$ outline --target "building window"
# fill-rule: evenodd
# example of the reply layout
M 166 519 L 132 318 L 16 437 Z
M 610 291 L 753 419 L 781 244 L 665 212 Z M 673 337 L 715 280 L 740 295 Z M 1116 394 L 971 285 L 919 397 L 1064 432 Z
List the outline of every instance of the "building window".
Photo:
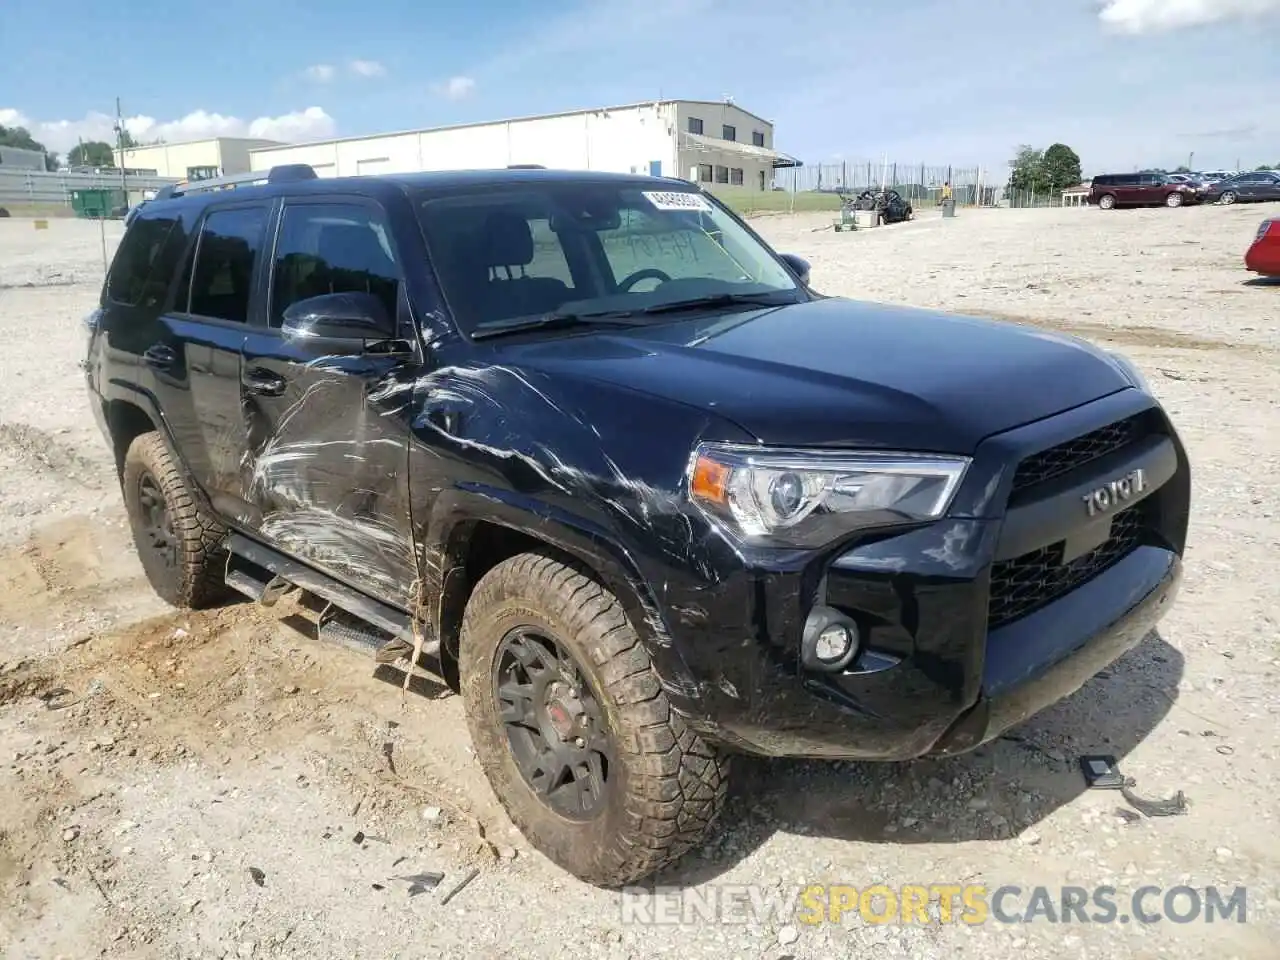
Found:
M 701 135 L 703 132 L 703 122 L 701 119 L 694 117 L 688 117 L 688 132 L 692 134 Z
M 766 191 L 766 174 L 764 170 L 758 171 L 759 183 L 759 191 Z
M 187 178 L 188 182 L 213 179 L 219 176 L 219 169 L 215 166 L 193 166 L 187 168 Z
M 743 185 L 744 181 L 744 171 L 739 168 L 732 168 L 730 171 L 730 183 L 734 185 Z
M 722 126 L 722 138 L 727 141 L 736 141 L 736 127 L 728 124 Z
M 699 182 L 704 182 L 709 183 L 713 181 L 713 167 L 709 164 L 699 164 L 698 169 L 698 178 Z
M 715 168 L 715 183 L 726 184 L 729 182 L 729 171 L 727 167 L 717 165 Z
M 752 132 L 752 142 L 754 146 L 761 147 L 765 147 L 765 136 L 763 132 L 757 131 Z

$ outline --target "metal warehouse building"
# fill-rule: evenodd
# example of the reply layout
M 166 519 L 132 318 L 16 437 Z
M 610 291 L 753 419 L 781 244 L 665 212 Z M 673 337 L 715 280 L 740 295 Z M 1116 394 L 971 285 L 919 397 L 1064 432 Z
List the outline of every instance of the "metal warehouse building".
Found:
M 540 116 L 256 149 L 249 156 L 254 171 L 288 163 L 309 163 L 320 176 L 347 176 L 434 170 L 493 168 L 533 163 L 552 168 L 675 176 L 704 183 L 764 190 L 772 188 L 776 168 L 798 166 L 800 162 L 775 150 L 773 124 L 729 102 L 664 100 Z
M 160 177 L 188 180 L 209 179 L 220 176 L 250 172 L 250 150 L 282 146 L 280 141 L 258 138 L 218 137 L 208 139 L 149 145 L 114 151 L 118 167 L 153 171 Z

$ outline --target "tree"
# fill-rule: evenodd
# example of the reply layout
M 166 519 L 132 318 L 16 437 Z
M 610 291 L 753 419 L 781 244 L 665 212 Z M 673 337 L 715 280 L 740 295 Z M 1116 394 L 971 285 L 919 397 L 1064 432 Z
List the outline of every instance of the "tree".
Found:
M 67 154 L 67 162 L 69 166 L 115 167 L 114 155 L 110 144 L 100 141 L 90 141 L 80 143 Z
M 141 145 L 130 133 L 127 129 L 120 129 L 117 136 L 119 148 L 128 149 L 135 148 Z
M 1188 174 L 1193 173 L 1188 167 L 1184 165 L 1177 166 L 1173 172 L 1179 174 Z
M 1065 144 L 1055 143 L 1043 151 L 1029 145 L 1021 145 L 1010 164 L 1011 170 L 1009 185 L 1012 190 L 1045 193 L 1057 192 L 1081 182 L 1081 163 L 1077 154 Z
M 45 154 L 45 165 L 47 170 L 52 171 L 56 170 L 58 166 L 57 154 L 47 150 L 43 144 L 35 140 L 27 129 L 21 126 L 7 127 L 0 125 L 0 146 L 7 146 L 16 148 L 41 152 Z
M 1043 152 L 1029 145 L 1020 145 L 1014 158 L 1010 161 L 1011 173 L 1009 183 L 1010 189 L 1018 191 L 1043 191 L 1043 186 L 1041 180 Z
M 1074 150 L 1062 143 L 1054 143 L 1044 151 L 1041 161 L 1041 170 L 1044 183 L 1049 192 L 1057 192 L 1080 183 L 1082 178 L 1082 170 L 1080 158 Z

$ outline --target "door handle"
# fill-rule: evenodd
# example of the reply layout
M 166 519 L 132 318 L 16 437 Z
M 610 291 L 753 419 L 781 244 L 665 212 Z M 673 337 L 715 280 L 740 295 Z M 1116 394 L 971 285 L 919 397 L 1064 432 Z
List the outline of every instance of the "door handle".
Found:
M 242 385 L 251 393 L 266 396 L 279 396 L 284 393 L 286 386 L 286 380 L 279 375 L 261 368 L 254 368 L 244 372 L 241 379 Z
M 166 344 L 154 344 L 143 353 L 143 360 L 149 366 L 159 369 L 167 369 L 173 365 L 177 358 L 175 351 Z

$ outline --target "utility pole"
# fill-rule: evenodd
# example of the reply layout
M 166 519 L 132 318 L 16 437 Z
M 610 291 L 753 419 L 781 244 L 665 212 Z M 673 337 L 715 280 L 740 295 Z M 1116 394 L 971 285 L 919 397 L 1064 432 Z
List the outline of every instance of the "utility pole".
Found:
M 1194 150 L 1189 153 L 1188 161 L 1187 166 L 1189 172 L 1194 170 L 1193 160 L 1194 162 Z
M 115 127 L 117 146 L 119 153 L 120 175 L 120 183 L 123 196 L 123 203 L 127 208 L 128 202 L 125 159 L 124 154 L 124 126 L 120 98 L 116 97 L 116 122 Z

